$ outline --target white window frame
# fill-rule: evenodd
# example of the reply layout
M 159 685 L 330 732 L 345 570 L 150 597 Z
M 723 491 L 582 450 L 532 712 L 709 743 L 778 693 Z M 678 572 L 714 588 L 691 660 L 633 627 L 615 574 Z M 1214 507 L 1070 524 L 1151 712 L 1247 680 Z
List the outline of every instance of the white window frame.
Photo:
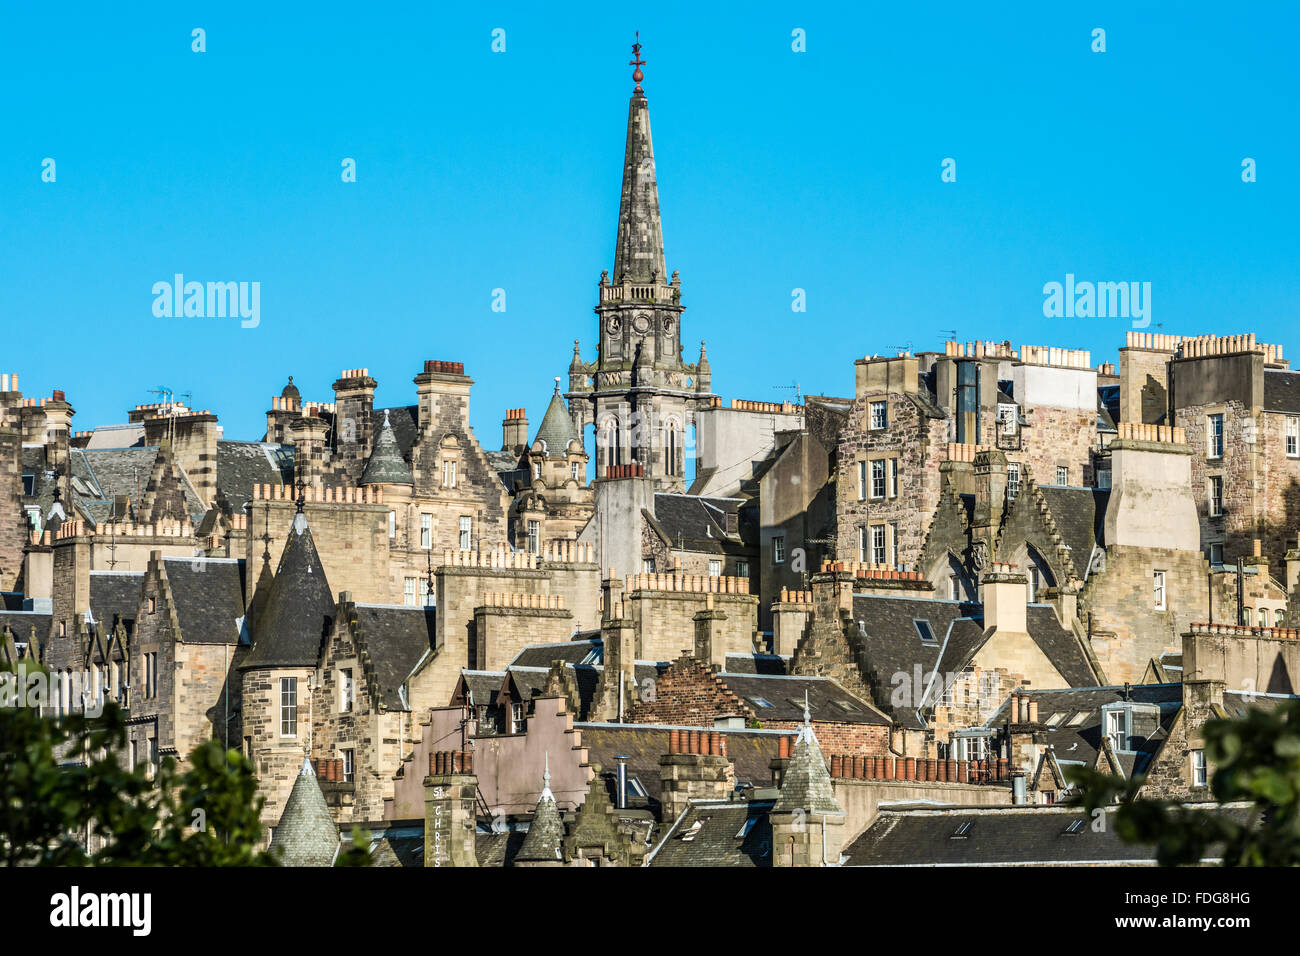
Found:
M 456 486 L 456 460 L 452 458 L 447 458 L 443 460 L 443 487 L 454 489 Z
M 1224 413 L 1213 413 L 1206 416 L 1207 458 L 1212 459 L 1222 459 L 1224 447 Z
M 527 523 L 527 542 L 528 552 L 535 555 L 540 554 L 540 522 L 536 520 L 529 520 Z
M 418 578 L 414 576 L 408 576 L 404 578 L 403 603 L 406 606 L 418 606 L 417 596 L 418 592 Z
M 1167 610 L 1167 576 L 1165 570 L 1157 569 L 1153 571 L 1153 591 L 1154 609 L 1159 610 Z
M 388 514 L 388 534 L 390 539 L 396 538 L 396 512 L 391 510 Z
M 1067 486 L 1069 481 L 1069 471 L 1068 466 L 1060 465 L 1056 465 L 1056 483 L 1061 486 Z
M 297 677 L 282 677 L 280 681 L 280 738 L 290 739 L 298 737 L 298 713 Z M 290 726 L 293 730 L 288 733 L 284 732 L 286 726 Z
M 420 545 L 422 549 L 428 550 L 432 550 L 432 514 L 428 513 L 420 513 Z
M 341 748 L 340 752 L 342 764 L 342 772 L 343 782 L 350 783 L 354 781 L 355 767 L 355 750 L 352 748 Z
M 1204 749 L 1192 749 L 1189 754 L 1190 762 L 1191 787 L 1204 787 L 1208 785 L 1208 767 Z
M 783 536 L 775 536 L 772 538 L 773 560 L 773 564 L 781 564 L 785 562 L 785 537 Z
M 871 563 L 884 565 L 887 554 L 887 526 L 883 524 L 870 525 Z
M 899 458 L 892 458 L 888 460 L 888 497 L 892 499 L 899 497 Z
M 869 430 L 882 430 L 888 427 L 888 410 L 887 401 L 883 400 L 879 400 L 869 402 Z
M 712 559 L 708 561 L 708 577 L 720 577 L 722 572 L 722 562 L 719 560 Z
M 1284 444 L 1286 456 L 1290 458 L 1300 458 L 1300 418 L 1293 416 L 1287 416 L 1285 423 L 1285 429 Z
M 341 713 L 351 713 L 354 707 L 355 695 L 355 687 L 352 667 L 339 668 L 339 708 Z
M 864 460 L 858 461 L 858 500 L 866 500 L 868 484 L 868 463 Z
M 1212 475 L 1207 477 L 1208 513 L 1209 517 L 1218 517 L 1224 515 L 1223 500 L 1223 475 Z
M 472 550 L 472 516 L 460 516 L 459 521 L 459 531 L 458 538 L 459 550 L 466 551 Z
M 869 496 L 871 500 L 880 500 L 886 498 L 887 486 L 887 465 L 885 459 L 873 459 L 870 463 L 870 475 Z

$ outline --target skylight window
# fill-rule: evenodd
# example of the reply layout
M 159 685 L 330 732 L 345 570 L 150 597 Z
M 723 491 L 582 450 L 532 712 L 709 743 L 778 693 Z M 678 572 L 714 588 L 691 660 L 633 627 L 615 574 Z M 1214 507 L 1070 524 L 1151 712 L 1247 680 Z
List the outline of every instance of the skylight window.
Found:
M 967 839 L 973 827 L 973 821 L 961 822 L 951 836 L 951 839 Z
M 934 633 L 928 620 L 922 619 L 914 619 L 914 624 L 922 642 L 928 644 L 937 643 Z
M 1078 712 L 1067 722 L 1067 726 L 1073 727 L 1082 724 L 1088 716 L 1088 712 Z
M 757 817 L 749 817 L 744 822 L 736 835 L 736 839 L 742 839 L 748 836 L 757 821 Z
M 757 697 L 755 698 L 750 698 L 751 702 L 760 707 L 765 708 L 770 708 L 774 706 L 767 700 L 761 697 Z
M 1061 712 L 1055 712 L 1045 722 L 1048 727 L 1057 727 L 1066 716 L 1066 714 Z
M 1082 832 L 1086 822 L 1082 819 L 1077 819 L 1072 821 L 1071 821 L 1064 831 L 1065 835 L 1076 835 Z

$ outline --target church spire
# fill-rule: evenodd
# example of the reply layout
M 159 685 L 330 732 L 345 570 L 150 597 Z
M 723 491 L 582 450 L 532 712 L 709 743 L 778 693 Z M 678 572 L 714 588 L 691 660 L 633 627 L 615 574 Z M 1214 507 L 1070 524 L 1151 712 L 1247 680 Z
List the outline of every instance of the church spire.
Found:
M 643 61 L 640 56 L 641 45 L 639 41 L 633 44 L 635 70 L 633 76 L 636 85 L 630 101 L 613 282 L 620 285 L 625 279 L 640 283 L 665 282 L 665 264 L 656 177 L 647 101 L 641 86 Z

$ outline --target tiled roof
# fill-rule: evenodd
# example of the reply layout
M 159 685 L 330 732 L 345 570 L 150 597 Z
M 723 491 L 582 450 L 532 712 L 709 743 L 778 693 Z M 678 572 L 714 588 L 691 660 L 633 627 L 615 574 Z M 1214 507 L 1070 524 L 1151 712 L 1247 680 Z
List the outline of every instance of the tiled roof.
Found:
M 110 630 L 116 617 L 130 621 L 134 620 L 138 612 L 144 575 L 138 572 L 91 570 L 89 574 L 90 606 L 94 619 Z
M 670 549 L 681 547 L 688 551 L 721 554 L 744 554 L 749 548 L 739 540 L 744 519 L 739 513 L 746 500 L 733 498 L 710 498 L 674 493 L 656 493 L 654 500 L 654 520 L 669 542 Z M 725 530 L 727 513 L 737 513 L 737 534 L 728 538 Z
M 1263 410 L 1292 414 L 1300 414 L 1300 372 L 1268 369 L 1264 373 L 1264 387 Z

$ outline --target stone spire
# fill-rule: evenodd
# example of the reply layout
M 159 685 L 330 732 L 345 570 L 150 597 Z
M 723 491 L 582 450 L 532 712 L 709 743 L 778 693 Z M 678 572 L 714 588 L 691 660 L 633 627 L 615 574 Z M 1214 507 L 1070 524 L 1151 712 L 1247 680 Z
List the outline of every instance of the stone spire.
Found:
M 401 450 L 389 420 L 389 410 L 384 409 L 384 422 L 372 453 L 367 463 L 360 484 L 414 484 L 411 471 L 401 454 Z
M 268 598 L 253 620 L 253 648 L 241 667 L 247 669 L 266 667 L 315 667 L 318 661 L 321 644 L 335 605 L 305 513 L 300 510 L 294 517 L 276 573 L 270 584 Z
M 270 843 L 270 850 L 282 850 L 281 864 L 287 866 L 308 866 L 319 867 L 332 866 L 340 846 L 339 831 L 331 817 L 322 792 L 309 760 L 305 759 Z
M 666 282 L 666 273 L 656 176 L 647 100 L 640 86 L 641 73 L 640 46 L 639 41 L 634 46 L 634 64 L 640 61 L 633 76 L 637 84 L 630 101 L 625 152 L 625 159 L 613 277 L 614 284 L 621 284 L 625 277 L 635 283 Z
M 777 813 L 801 810 L 807 813 L 843 815 L 843 811 L 835 798 L 831 778 L 811 722 L 808 700 L 805 693 L 804 724 L 800 727 L 796 741 L 793 756 L 782 780 L 780 792 L 772 810 Z
M 514 858 L 515 863 L 543 863 L 554 864 L 563 861 L 562 848 L 565 832 L 556 801 L 550 788 L 549 757 L 547 752 L 543 777 L 544 787 L 525 838 Z
M 581 446 L 581 439 L 574 428 L 572 419 L 560 391 L 560 376 L 555 378 L 555 389 L 534 441 L 540 440 L 544 443 L 546 457 L 563 459 L 568 456 L 568 446 L 570 441 L 578 441 Z

